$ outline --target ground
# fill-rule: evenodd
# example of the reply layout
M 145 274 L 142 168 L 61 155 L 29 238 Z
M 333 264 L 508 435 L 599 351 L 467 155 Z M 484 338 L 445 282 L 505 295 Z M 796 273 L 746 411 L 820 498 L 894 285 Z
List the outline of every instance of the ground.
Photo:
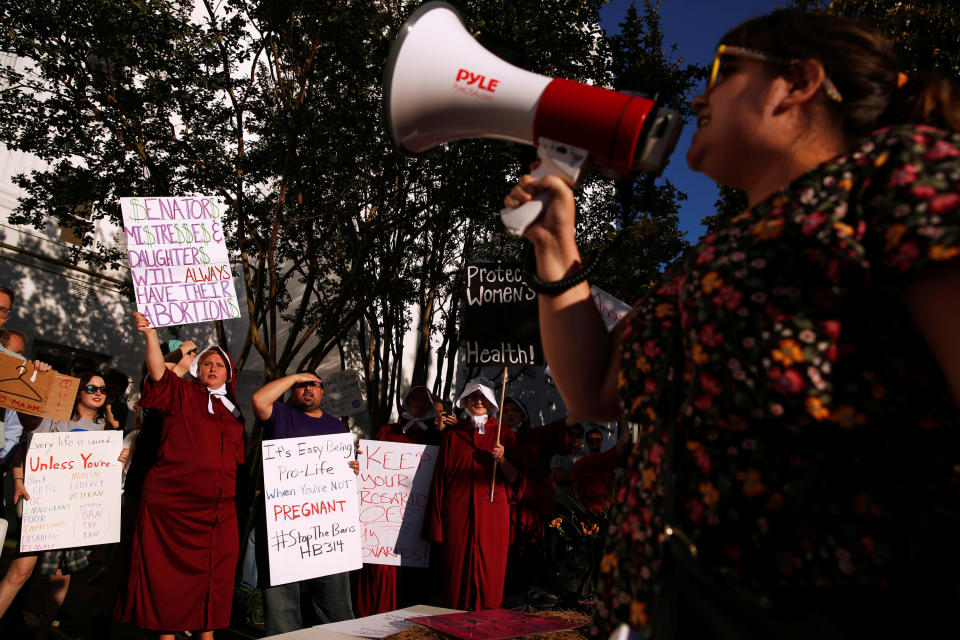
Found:
M 93 627 L 93 617 L 100 595 L 100 590 L 95 578 L 102 566 L 102 552 L 94 552 L 92 565 L 74 575 L 57 624 L 48 637 L 52 640 L 107 640 L 103 633 Z M 22 617 L 12 610 L 0 622 L 0 636 L 5 640 L 33 640 L 42 607 L 43 590 L 47 577 L 36 574 L 25 586 Z M 234 620 L 230 628 L 218 631 L 216 635 L 217 640 L 247 640 L 265 636 L 262 625 L 245 621 L 251 599 L 259 594 L 253 591 L 237 592 L 233 610 Z M 152 640 L 157 637 L 154 632 L 140 630 L 135 625 L 111 622 L 109 640 Z M 4 575 L 15 551 L 15 541 L 8 538 L 0 555 L 0 575 Z M 259 611 L 251 611 L 254 618 Z

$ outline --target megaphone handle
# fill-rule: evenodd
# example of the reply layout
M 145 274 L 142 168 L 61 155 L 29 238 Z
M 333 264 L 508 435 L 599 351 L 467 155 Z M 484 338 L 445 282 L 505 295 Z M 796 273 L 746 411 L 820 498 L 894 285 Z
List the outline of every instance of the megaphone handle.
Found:
M 542 138 L 538 146 L 538 155 L 541 163 L 530 173 L 532 178 L 539 179 L 549 175 L 555 175 L 574 185 L 579 182 L 584 165 L 588 155 L 587 151 L 574 146 Z M 509 232 L 517 236 L 522 236 L 527 227 L 538 218 L 552 199 L 546 192 L 540 192 L 531 201 L 513 209 L 507 208 L 501 210 L 501 219 Z
M 551 195 L 547 192 L 540 192 L 530 201 L 516 208 L 503 208 L 500 213 L 502 221 L 509 232 L 516 236 L 522 236 L 524 232 L 541 214 L 552 199 Z

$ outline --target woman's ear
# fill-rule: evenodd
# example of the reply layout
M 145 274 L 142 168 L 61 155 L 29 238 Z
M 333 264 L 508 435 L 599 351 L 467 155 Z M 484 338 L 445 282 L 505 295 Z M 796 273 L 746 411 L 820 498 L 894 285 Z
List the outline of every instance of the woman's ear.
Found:
M 781 106 L 787 108 L 801 105 L 815 99 L 823 87 L 823 82 L 827 75 L 821 61 L 814 59 L 807 59 L 796 62 L 785 76 L 789 84 L 788 90 L 781 100 Z

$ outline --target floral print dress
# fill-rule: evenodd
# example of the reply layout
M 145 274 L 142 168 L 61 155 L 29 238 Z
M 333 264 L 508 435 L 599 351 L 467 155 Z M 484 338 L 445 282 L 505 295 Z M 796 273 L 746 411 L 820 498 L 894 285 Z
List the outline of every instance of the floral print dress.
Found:
M 665 528 L 696 548 L 696 563 L 720 583 L 776 600 L 779 594 L 847 592 L 852 588 L 881 589 L 930 576 L 925 549 L 949 549 L 960 540 L 958 413 L 940 369 L 909 316 L 901 295 L 917 275 L 960 258 L 960 135 L 920 126 L 899 126 L 878 131 L 850 151 L 801 176 L 787 188 L 735 218 L 725 230 L 707 236 L 668 271 L 651 295 L 639 302 L 628 317 L 622 344 L 620 391 L 625 414 L 641 426 L 641 442 L 616 490 L 593 632 L 606 637 L 619 623 L 647 627 L 661 582 Z M 950 552 L 940 568 L 945 575 L 957 570 L 957 552 Z M 666 481 L 664 466 L 669 454 L 673 467 Z

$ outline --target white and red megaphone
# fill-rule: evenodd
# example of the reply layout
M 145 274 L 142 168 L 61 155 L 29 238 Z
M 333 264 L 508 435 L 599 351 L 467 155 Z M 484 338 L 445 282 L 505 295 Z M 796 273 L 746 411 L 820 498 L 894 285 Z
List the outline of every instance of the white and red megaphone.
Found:
M 455 9 L 444 2 L 429 2 L 419 7 L 407 20 L 393 44 L 384 74 L 384 99 L 387 128 L 394 143 L 401 151 L 415 154 L 452 140 L 477 137 L 506 139 L 538 147 L 542 165 L 531 175 L 557 174 L 576 184 L 585 160 L 613 175 L 628 176 L 643 172 L 660 175 L 677 142 L 683 122 L 678 114 L 659 107 L 654 100 L 559 78 L 546 77 L 512 66 L 485 49 L 470 36 Z M 519 236 L 540 214 L 549 197 L 545 195 L 515 209 L 505 209 L 500 213 L 508 230 Z

